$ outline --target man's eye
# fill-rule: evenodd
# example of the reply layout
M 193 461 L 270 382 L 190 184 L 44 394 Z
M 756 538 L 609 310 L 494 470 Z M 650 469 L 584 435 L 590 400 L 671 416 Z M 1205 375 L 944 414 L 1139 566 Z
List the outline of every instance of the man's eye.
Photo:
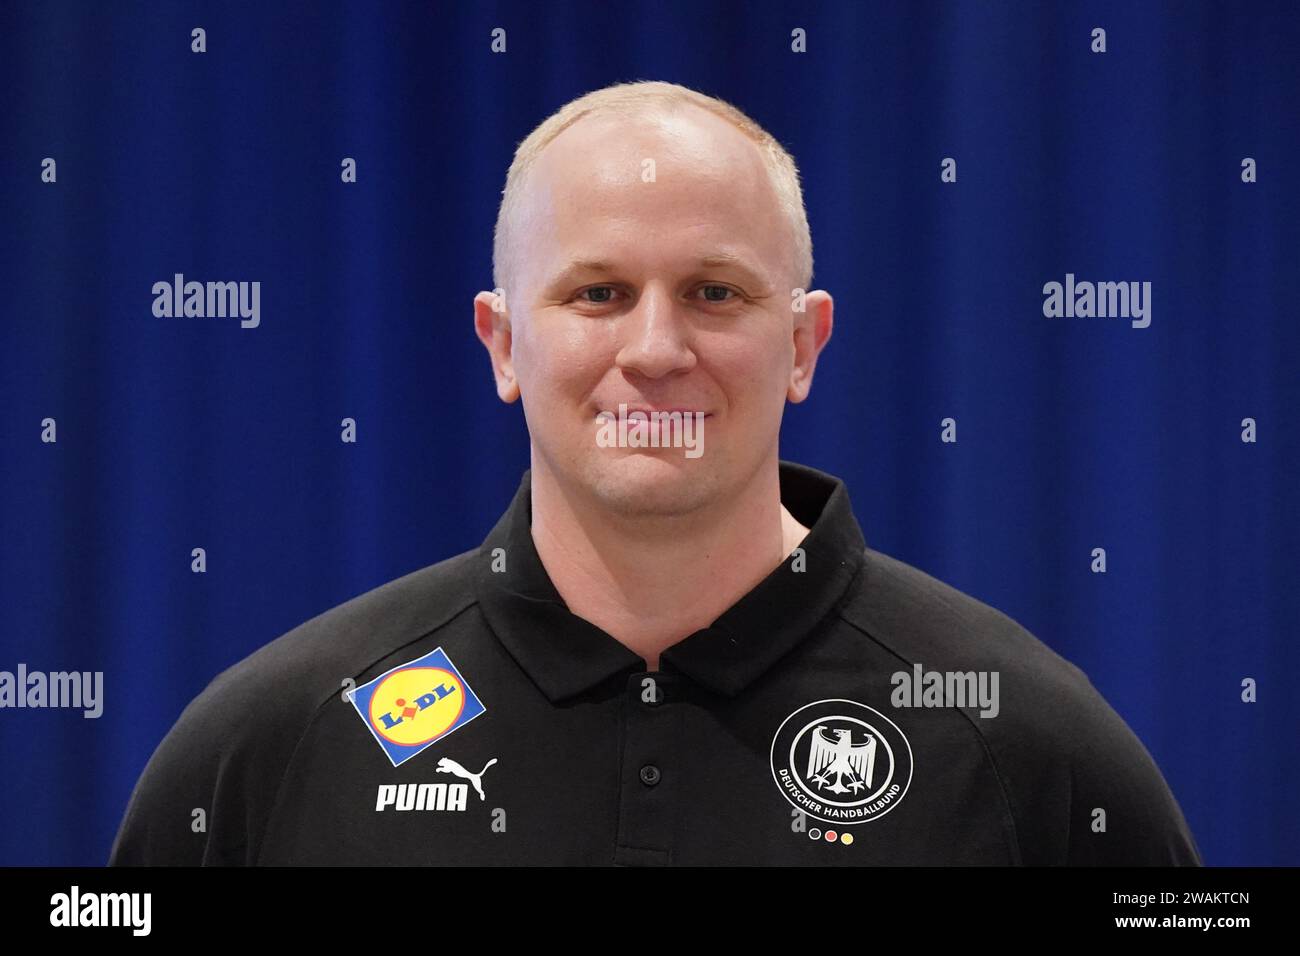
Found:
M 584 290 L 578 294 L 580 299 L 590 293 L 595 293 L 595 297 L 583 299 L 583 300 L 593 304 L 605 304 L 612 301 L 613 286 L 596 286 Z
M 734 296 L 739 294 L 729 287 L 718 285 L 707 285 L 700 288 L 706 291 L 705 299 L 710 302 L 719 303 L 728 301 L 725 294 L 730 293 Z M 713 292 L 723 293 L 723 295 L 708 295 L 709 290 Z
M 607 285 L 590 287 L 579 292 L 577 298 L 590 304 L 608 304 L 614 301 L 615 288 Z M 713 303 L 725 303 L 739 297 L 739 293 L 730 287 L 714 284 L 699 287 L 699 291 L 705 291 L 705 301 Z

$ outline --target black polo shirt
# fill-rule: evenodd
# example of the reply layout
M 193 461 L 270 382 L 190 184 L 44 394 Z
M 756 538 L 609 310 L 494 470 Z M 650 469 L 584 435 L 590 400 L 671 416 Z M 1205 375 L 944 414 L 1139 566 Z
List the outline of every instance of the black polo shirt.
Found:
M 147 763 L 112 849 L 110 864 L 558 864 L 603 865 L 1200 864 L 1198 849 L 1174 798 L 1148 752 L 1082 673 L 1004 614 L 898 560 L 867 548 L 842 481 L 809 467 L 780 463 L 781 501 L 810 531 L 798 550 L 711 625 L 664 650 L 656 672 L 613 637 L 569 611 L 545 572 L 531 540 L 530 473 L 482 546 L 392 581 L 304 623 L 222 673 L 190 704 Z

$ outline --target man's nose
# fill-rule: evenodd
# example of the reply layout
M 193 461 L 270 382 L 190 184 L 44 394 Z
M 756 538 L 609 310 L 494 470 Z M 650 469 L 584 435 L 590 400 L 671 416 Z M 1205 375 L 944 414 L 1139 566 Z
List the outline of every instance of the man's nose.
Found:
M 684 306 L 676 302 L 671 292 L 659 284 L 651 282 L 646 285 L 634 307 L 623 316 L 622 322 L 624 331 L 623 344 L 618 354 L 617 363 L 621 368 L 635 370 L 651 378 L 657 378 L 676 371 L 688 369 L 696 365 L 696 357 L 691 345 L 690 319 Z

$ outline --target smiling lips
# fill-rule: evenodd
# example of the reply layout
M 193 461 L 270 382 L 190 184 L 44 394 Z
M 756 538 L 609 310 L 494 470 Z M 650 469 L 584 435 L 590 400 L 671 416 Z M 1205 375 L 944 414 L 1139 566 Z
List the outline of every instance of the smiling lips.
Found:
M 625 415 L 634 412 L 641 412 L 649 416 L 656 413 L 661 414 L 670 413 L 694 414 L 700 411 L 698 409 L 683 407 L 670 407 L 656 408 L 648 406 L 638 405 L 628 405 L 625 403 L 620 403 L 619 408 L 624 410 Z M 707 413 L 699 412 L 704 415 L 708 418 L 712 413 Z

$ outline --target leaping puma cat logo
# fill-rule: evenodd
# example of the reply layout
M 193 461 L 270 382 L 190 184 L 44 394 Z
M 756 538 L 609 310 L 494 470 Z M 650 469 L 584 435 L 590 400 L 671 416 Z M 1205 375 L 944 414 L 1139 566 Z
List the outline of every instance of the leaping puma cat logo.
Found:
M 481 778 L 488 768 L 497 762 L 497 758 L 490 758 L 480 772 L 476 774 L 469 771 L 455 761 L 447 757 L 441 757 L 436 766 L 436 772 L 445 773 L 450 773 L 470 781 L 482 801 L 486 799 L 481 784 Z

